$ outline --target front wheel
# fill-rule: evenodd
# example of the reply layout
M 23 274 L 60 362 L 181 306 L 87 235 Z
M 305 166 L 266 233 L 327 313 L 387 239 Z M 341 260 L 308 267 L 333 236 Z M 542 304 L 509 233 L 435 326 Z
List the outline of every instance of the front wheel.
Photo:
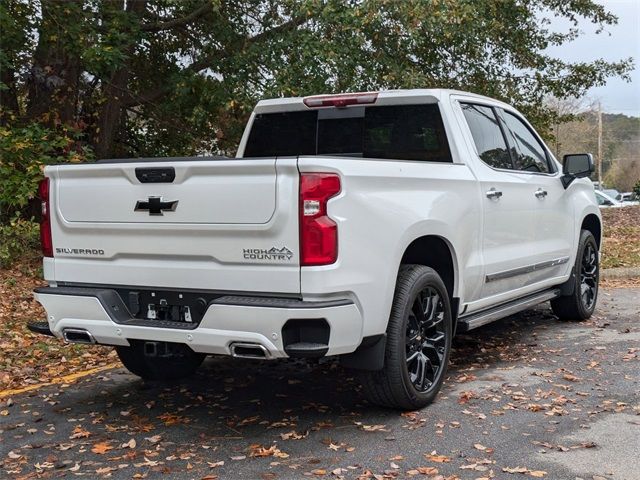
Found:
M 591 317 L 595 309 L 597 299 L 599 280 L 599 259 L 597 243 L 592 233 L 587 230 L 582 230 L 580 237 L 576 259 L 573 270 L 573 275 L 575 279 L 575 286 L 572 295 L 559 297 L 551 301 L 551 306 L 554 314 L 562 320 L 585 320 Z
M 435 270 L 421 265 L 402 265 L 399 273 L 387 333 L 384 367 L 379 371 L 362 373 L 362 381 L 364 393 L 372 403 L 382 406 L 407 410 L 412 410 L 424 407 L 432 402 L 440 389 L 447 369 L 451 349 L 452 331 L 452 317 L 450 301 L 445 285 Z
M 124 366 L 132 373 L 146 380 L 157 380 L 164 381 L 181 379 L 194 373 L 205 358 L 204 354 L 194 352 L 186 345 L 177 343 L 130 340 L 130 346 L 117 346 L 116 351 Z

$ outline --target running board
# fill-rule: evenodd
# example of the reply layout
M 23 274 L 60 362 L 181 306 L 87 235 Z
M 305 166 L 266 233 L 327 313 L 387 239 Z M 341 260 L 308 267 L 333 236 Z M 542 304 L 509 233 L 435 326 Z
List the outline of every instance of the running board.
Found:
M 555 288 L 526 296 L 485 310 L 460 317 L 458 321 L 457 332 L 465 332 L 479 327 L 508 316 L 530 308 L 546 301 L 556 298 L 560 296 L 560 289 Z

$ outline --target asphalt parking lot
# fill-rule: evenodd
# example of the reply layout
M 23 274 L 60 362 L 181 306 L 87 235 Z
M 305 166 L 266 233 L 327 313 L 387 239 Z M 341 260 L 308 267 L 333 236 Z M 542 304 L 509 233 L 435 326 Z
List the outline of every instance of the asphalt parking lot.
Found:
M 456 338 L 448 380 L 435 403 L 422 411 L 401 413 L 367 406 L 352 375 L 333 362 L 312 365 L 300 362 L 264 362 L 209 358 L 196 376 L 173 385 L 147 384 L 120 368 L 88 376 L 72 384 L 54 385 L 0 400 L 0 475 L 12 478 L 174 478 L 211 479 L 360 478 L 502 478 L 594 479 L 637 480 L 640 476 L 640 288 L 602 290 L 596 315 L 586 323 L 558 322 L 546 306 L 498 322 Z

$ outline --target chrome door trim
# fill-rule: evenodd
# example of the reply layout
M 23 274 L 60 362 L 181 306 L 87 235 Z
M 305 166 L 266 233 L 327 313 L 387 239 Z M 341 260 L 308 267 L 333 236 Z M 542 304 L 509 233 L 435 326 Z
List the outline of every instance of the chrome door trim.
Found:
M 566 256 L 551 260 L 512 269 L 485 275 L 485 283 L 501 280 L 529 273 L 547 268 L 549 268 L 567 263 L 571 257 Z

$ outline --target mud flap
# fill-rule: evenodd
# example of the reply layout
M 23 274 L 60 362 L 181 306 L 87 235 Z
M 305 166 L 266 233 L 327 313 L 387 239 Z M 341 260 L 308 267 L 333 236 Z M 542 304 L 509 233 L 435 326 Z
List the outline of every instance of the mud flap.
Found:
M 386 333 L 383 334 L 365 337 L 358 348 L 352 353 L 340 357 L 340 362 L 342 366 L 353 369 L 374 371 L 383 369 L 384 363 L 386 340 Z

